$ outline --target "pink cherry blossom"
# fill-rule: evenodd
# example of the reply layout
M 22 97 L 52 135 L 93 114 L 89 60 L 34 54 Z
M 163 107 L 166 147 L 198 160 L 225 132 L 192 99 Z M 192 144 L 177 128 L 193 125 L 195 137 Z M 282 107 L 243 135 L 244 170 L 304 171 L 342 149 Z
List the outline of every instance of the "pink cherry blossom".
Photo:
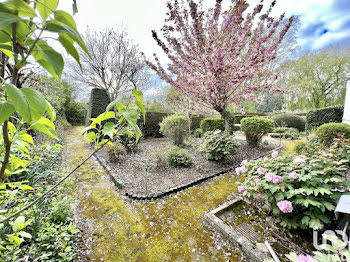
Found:
M 242 175 L 240 173 L 240 168 L 238 167 L 234 170 L 236 171 L 236 175 L 238 176 Z
M 291 213 L 293 211 L 293 207 L 291 202 L 287 200 L 285 200 L 278 202 L 277 205 L 282 212 L 285 213 Z
M 239 193 L 243 193 L 244 191 L 244 187 L 240 186 L 237 187 Z
M 259 167 L 257 170 L 258 174 L 265 174 L 266 171 L 265 170 L 263 167 Z
M 273 179 L 275 175 L 272 173 L 270 172 L 265 175 L 265 179 L 269 182 L 273 182 Z
M 290 179 L 297 179 L 299 177 L 298 173 L 294 172 L 291 172 L 288 177 Z
M 272 182 L 276 184 L 280 184 L 282 181 L 282 177 L 280 176 L 275 175 L 277 176 L 273 176 Z
M 309 255 L 305 256 L 306 255 L 298 255 L 297 260 L 297 262 L 318 262 L 318 261 Z
M 241 166 L 240 168 L 240 172 L 244 174 L 245 172 L 246 174 L 247 170 L 245 166 Z
M 263 198 L 261 193 L 258 193 L 257 196 L 259 200 L 262 200 Z
M 273 159 L 276 159 L 277 158 L 279 153 L 277 152 L 279 151 L 274 151 L 274 153 L 273 151 L 271 155 Z

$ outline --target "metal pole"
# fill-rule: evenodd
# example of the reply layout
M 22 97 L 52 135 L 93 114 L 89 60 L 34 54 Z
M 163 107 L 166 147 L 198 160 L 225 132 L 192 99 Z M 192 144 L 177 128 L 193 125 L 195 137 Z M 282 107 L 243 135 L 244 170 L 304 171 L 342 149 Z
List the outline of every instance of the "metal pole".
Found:
M 265 241 L 264 243 L 267 248 L 272 256 L 275 262 L 281 262 L 276 254 L 272 248 L 268 241 Z

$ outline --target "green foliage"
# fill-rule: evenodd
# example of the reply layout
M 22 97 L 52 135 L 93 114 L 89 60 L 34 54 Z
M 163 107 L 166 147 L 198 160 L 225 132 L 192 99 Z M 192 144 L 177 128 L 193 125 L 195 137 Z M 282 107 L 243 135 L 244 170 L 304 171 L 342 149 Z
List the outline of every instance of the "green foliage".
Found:
M 321 229 L 326 224 L 330 223 L 332 215 L 339 197 L 342 192 L 346 191 L 350 181 L 345 182 L 343 176 L 348 168 L 350 157 L 350 151 L 346 139 L 329 147 L 311 142 L 307 142 L 306 151 L 302 150 L 297 154 L 291 153 L 272 159 L 263 159 L 249 162 L 246 166 L 247 171 L 245 175 L 245 179 L 242 185 L 245 191 L 242 195 L 257 199 L 261 196 L 271 207 L 272 214 L 277 217 L 281 225 L 288 228 L 298 228 L 305 229 L 310 228 Z M 283 213 L 277 204 L 281 201 L 290 201 L 292 205 L 293 209 L 290 213 Z M 347 149 L 347 156 L 342 152 Z M 261 172 L 260 167 L 265 169 Z
M 342 122 L 343 115 L 344 111 L 344 106 L 331 106 L 333 107 L 328 107 L 322 108 L 315 110 L 310 111 L 307 113 L 306 124 L 306 130 L 310 131 L 324 124 L 334 122 L 334 123 L 338 123 Z
M 284 114 L 279 114 L 272 117 L 276 124 L 276 126 L 281 127 L 287 127 L 294 128 L 298 129 L 299 132 L 303 132 L 305 129 L 305 120 L 301 117 L 297 115 L 289 113 L 282 113 Z
M 105 89 L 104 89 L 95 88 L 91 90 L 89 105 L 87 116 L 87 120 L 88 122 L 90 118 L 95 118 L 101 114 L 105 112 L 106 108 L 110 103 L 111 102 L 107 92 Z
M 172 115 L 163 119 L 163 121 L 159 124 L 160 126 L 160 132 L 167 137 L 176 145 L 182 145 L 189 134 L 188 127 L 189 123 L 188 119 L 184 116 L 180 115 Z
M 205 133 L 204 132 L 201 128 L 197 128 L 194 132 L 194 136 L 198 138 L 203 137 L 201 136 Z
M 65 115 L 68 122 L 73 125 L 84 125 L 86 121 L 87 111 L 88 105 L 84 103 L 80 103 L 70 102 L 65 109 Z
M 348 125 L 344 123 L 327 123 L 329 124 L 324 124 L 317 128 L 316 133 L 317 137 L 319 138 L 324 142 L 328 143 L 332 142 L 335 138 L 338 138 L 343 136 L 345 138 L 350 138 L 350 125 Z
M 249 117 L 247 118 L 243 118 L 241 121 L 241 129 L 245 134 L 247 143 L 251 146 L 254 147 L 258 146 L 261 140 L 262 136 L 268 133 L 273 131 L 274 125 L 274 120 L 269 119 L 261 117 Z
M 123 158 L 127 153 L 126 149 L 125 149 L 124 145 L 118 142 L 113 142 L 115 143 L 110 143 L 106 145 L 106 151 L 109 157 L 109 160 L 113 162 L 122 160 Z
M 201 152 L 205 153 L 205 157 L 209 160 L 211 160 L 218 161 L 223 159 L 227 156 L 233 153 L 233 151 L 237 149 L 238 147 L 237 143 L 229 133 L 220 131 L 221 130 L 216 130 L 214 131 L 209 131 L 205 133 L 204 133 L 199 149 Z
M 300 134 L 298 130 L 295 128 L 289 128 L 279 127 L 274 129 L 273 133 L 270 133 L 270 136 L 276 138 L 280 138 L 289 139 L 293 140 L 298 139 L 300 138 Z
M 169 150 L 168 155 L 168 157 L 167 157 L 169 165 L 173 167 L 186 167 L 192 164 L 192 160 L 191 156 L 188 151 L 182 148 L 175 146 L 174 146 Z
M 225 123 L 224 119 L 220 118 L 206 118 L 202 120 L 200 124 L 200 128 L 205 132 L 211 131 L 218 130 L 224 131 L 225 129 Z

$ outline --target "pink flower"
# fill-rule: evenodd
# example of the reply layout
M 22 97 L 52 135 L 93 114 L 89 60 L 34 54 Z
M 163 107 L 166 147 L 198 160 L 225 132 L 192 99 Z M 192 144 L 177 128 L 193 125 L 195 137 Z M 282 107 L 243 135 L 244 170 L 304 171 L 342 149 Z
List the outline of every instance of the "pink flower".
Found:
M 265 175 L 265 179 L 269 182 L 272 182 L 275 175 L 272 173 L 268 173 Z
M 263 167 L 259 167 L 257 170 L 258 174 L 265 174 L 266 171 L 265 170 Z
M 236 175 L 238 176 L 242 175 L 240 173 L 240 168 L 237 167 L 235 170 L 236 171 Z
M 256 180 L 255 178 L 255 183 L 259 183 L 260 181 L 261 180 L 257 178 Z
M 278 202 L 277 205 L 282 212 L 285 213 L 291 213 L 293 211 L 293 207 L 291 202 L 287 200 L 285 200 Z
M 246 166 L 248 164 L 248 160 L 243 160 L 241 163 L 242 166 Z
M 305 256 L 306 255 L 298 255 L 297 260 L 297 262 L 316 262 L 318 261 L 309 255 Z
M 271 155 L 273 159 L 276 159 L 277 158 L 279 153 L 277 152 L 279 151 L 274 151 L 274 153 L 273 151 Z
M 242 109 L 240 110 L 242 115 L 245 115 L 245 111 L 244 108 L 240 108 Z
M 298 173 L 294 172 L 293 172 L 289 174 L 288 178 L 291 179 L 297 179 L 299 177 Z
M 244 187 L 240 186 L 237 187 L 239 193 L 243 193 L 244 191 Z
M 245 166 L 241 166 L 240 168 L 240 172 L 244 174 L 245 172 L 246 174 L 247 170 Z
M 262 200 L 263 198 L 261 193 L 258 193 L 257 196 L 259 200 Z
M 293 159 L 294 163 L 298 164 L 301 163 L 305 163 L 305 159 L 301 157 L 296 157 L 295 159 L 294 157 L 294 161 Z
M 282 181 L 282 177 L 280 176 L 273 176 L 273 178 L 272 182 L 276 184 L 280 184 Z

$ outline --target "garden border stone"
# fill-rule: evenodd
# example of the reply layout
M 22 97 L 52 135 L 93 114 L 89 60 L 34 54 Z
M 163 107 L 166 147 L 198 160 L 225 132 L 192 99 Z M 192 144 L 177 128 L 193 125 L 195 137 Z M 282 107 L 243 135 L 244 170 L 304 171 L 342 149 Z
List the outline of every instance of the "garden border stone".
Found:
M 211 211 L 204 213 L 203 217 L 205 222 L 216 230 L 221 233 L 222 236 L 232 244 L 237 247 L 241 249 L 246 256 L 251 260 L 249 261 L 260 262 L 270 259 L 270 257 L 251 242 L 244 236 L 223 222 L 219 217 L 219 215 L 226 211 L 226 210 L 230 208 L 236 203 L 240 201 L 245 201 L 240 198 L 236 198 L 223 204 Z

